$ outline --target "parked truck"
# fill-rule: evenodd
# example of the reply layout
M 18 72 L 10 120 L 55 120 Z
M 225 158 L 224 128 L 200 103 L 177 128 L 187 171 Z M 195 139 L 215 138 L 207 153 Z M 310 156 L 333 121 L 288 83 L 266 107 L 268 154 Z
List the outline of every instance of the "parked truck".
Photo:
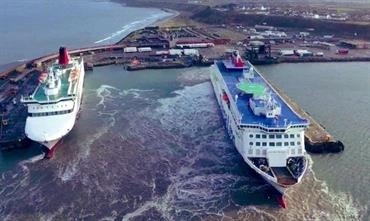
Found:
M 140 47 L 139 49 L 138 47 L 138 52 L 151 52 L 152 51 L 151 47 Z
M 125 47 L 124 50 L 125 53 L 128 53 L 137 52 L 137 47 Z

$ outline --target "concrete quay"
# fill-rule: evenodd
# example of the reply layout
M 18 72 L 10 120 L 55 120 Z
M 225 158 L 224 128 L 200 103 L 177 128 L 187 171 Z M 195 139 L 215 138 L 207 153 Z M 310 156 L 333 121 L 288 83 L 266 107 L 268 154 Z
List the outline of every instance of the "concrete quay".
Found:
M 341 141 L 337 140 L 319 123 L 308 113 L 305 111 L 282 90 L 274 85 L 268 80 L 265 77 L 265 79 L 280 95 L 289 105 L 293 110 L 301 116 L 309 120 L 310 122 L 309 126 L 305 132 L 305 147 L 308 152 L 313 153 L 336 153 L 340 152 L 344 150 L 344 145 Z

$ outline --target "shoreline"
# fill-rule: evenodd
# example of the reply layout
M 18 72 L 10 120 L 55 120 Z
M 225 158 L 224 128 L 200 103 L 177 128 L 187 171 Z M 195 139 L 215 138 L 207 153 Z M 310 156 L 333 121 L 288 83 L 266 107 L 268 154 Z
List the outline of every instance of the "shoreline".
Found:
M 5 72 L 9 72 L 12 70 L 16 69 L 21 66 L 26 65 L 26 64 L 44 57 L 50 56 L 54 54 L 55 53 L 51 53 L 49 54 L 45 54 L 38 57 L 33 58 L 21 61 L 17 60 L 2 64 L 0 64 L 0 75 L 1 75 Z M 148 7 L 142 6 L 144 7 L 136 7 L 137 8 L 148 8 L 157 9 L 172 14 L 161 18 L 159 18 L 151 23 L 150 23 L 144 27 L 157 26 L 162 23 L 166 22 L 176 17 L 181 13 L 175 10 L 164 8 L 160 8 Z M 131 31 L 117 41 L 112 44 L 116 44 L 125 39 L 131 34 L 136 31 L 140 30 L 141 29 L 136 29 Z M 81 50 L 85 48 L 103 47 L 109 44 L 95 45 L 93 44 L 89 46 L 82 48 L 75 48 L 71 50 Z M 120 7 L 134 7 L 136 6 L 134 6 L 126 5 L 122 2 L 118 0 L 110 0 L 111 2 L 116 3 L 120 5 Z
M 153 26 L 162 26 L 160 25 L 171 20 L 175 18 L 180 15 L 180 12 L 175 10 L 165 8 L 161 8 L 159 9 L 165 12 L 170 13 L 172 14 L 161 19 L 159 19 L 150 25 Z

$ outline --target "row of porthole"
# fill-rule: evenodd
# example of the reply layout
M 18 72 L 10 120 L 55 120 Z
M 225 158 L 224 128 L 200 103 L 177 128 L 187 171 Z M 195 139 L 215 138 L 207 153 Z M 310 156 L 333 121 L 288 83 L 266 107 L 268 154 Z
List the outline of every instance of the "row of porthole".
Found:
M 67 107 L 67 106 L 65 103 L 64 105 L 60 105 L 59 107 L 59 105 L 53 106 L 45 106 L 45 109 L 48 109 L 49 107 L 54 108 L 58 108 Z M 33 107 L 33 109 L 44 109 L 43 106 L 39 106 L 41 107 Z
M 290 142 L 268 142 L 269 146 L 295 146 L 295 144 L 297 145 L 301 145 L 301 142 L 299 141 L 296 142 L 292 141 Z M 267 146 L 267 142 L 255 142 L 256 146 Z M 249 142 L 249 145 L 252 146 L 255 144 L 253 142 Z
M 255 149 L 255 153 L 256 155 L 260 155 L 261 154 L 261 150 L 259 149 Z M 263 151 L 262 149 L 262 155 L 264 155 L 264 157 L 267 153 L 268 152 L 264 149 Z M 302 154 L 302 150 L 300 147 L 297 152 L 297 154 Z M 253 149 L 249 149 L 248 154 L 253 154 Z M 291 154 L 295 154 L 295 149 L 292 149 L 290 150 Z
M 275 138 L 279 139 L 283 138 L 283 135 L 281 134 L 269 134 L 268 137 L 269 139 L 273 139 Z M 257 134 L 256 133 L 255 138 L 260 138 L 265 139 L 267 138 L 267 134 Z M 284 134 L 284 138 L 295 138 L 295 134 Z M 249 134 L 249 137 L 252 138 L 255 136 L 253 134 Z M 300 134 L 296 134 L 296 137 L 299 138 L 300 138 Z
M 72 108 L 71 110 L 58 111 L 50 112 L 34 113 L 29 113 L 29 115 L 27 116 L 33 117 L 48 116 L 58 115 L 67 114 L 72 112 Z

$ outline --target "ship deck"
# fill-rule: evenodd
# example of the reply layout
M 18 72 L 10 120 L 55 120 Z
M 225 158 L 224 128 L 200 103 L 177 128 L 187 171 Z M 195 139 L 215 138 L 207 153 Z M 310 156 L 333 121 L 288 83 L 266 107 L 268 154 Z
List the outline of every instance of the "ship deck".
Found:
M 231 100 L 235 103 L 235 97 L 238 97 L 236 105 L 241 116 L 241 124 L 251 125 L 261 125 L 265 127 L 272 128 L 286 128 L 293 125 L 308 125 L 308 121 L 302 118 L 290 108 L 286 102 L 272 89 L 270 85 L 266 83 L 259 73 L 254 69 L 254 78 L 251 83 L 256 83 L 261 84 L 270 90 L 271 94 L 275 99 L 281 106 L 281 115 L 277 118 L 270 119 L 263 116 L 256 116 L 253 112 L 249 105 L 249 100 L 250 96 L 243 95 L 237 87 L 237 83 L 240 83 L 239 79 L 243 78 L 243 69 L 227 69 L 222 61 L 219 61 L 214 64 L 216 64 L 226 84 L 231 95 Z M 244 70 L 248 71 L 252 67 L 249 63 L 244 66 Z
M 68 93 L 69 86 L 70 82 L 68 81 L 70 73 L 72 70 L 74 65 L 77 65 L 77 61 L 76 64 L 70 64 L 65 71 L 67 72 L 60 76 L 61 82 L 61 87 L 58 94 L 57 95 L 53 95 L 47 96 L 45 93 L 44 89 L 45 83 L 39 85 L 36 89 L 33 95 L 33 99 L 38 102 L 43 102 L 47 101 L 50 102 L 57 101 L 64 98 L 69 98 L 71 97 Z M 55 70 L 59 69 L 59 65 L 55 65 L 52 69 Z M 76 83 L 73 83 L 74 87 Z

